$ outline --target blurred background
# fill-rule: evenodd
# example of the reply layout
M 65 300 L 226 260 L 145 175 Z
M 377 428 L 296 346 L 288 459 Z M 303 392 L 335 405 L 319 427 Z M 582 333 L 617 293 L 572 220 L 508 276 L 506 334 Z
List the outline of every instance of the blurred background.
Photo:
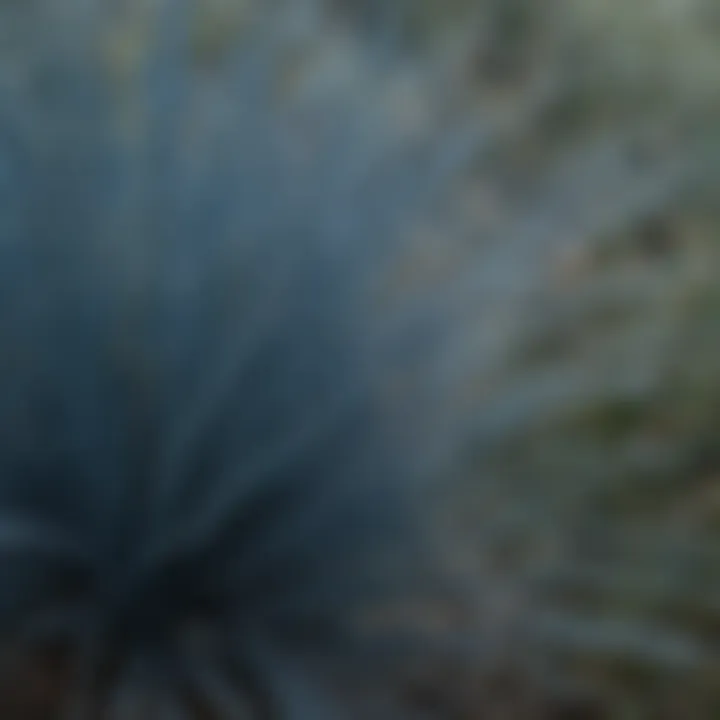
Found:
M 384 259 L 374 267 L 371 326 L 383 343 L 381 392 L 399 437 L 431 483 L 454 563 L 478 593 L 478 621 L 490 667 L 501 657 L 528 667 L 551 686 L 578 685 L 596 696 L 598 716 L 617 718 L 720 718 L 720 190 L 720 2 L 709 0 L 363 0 L 296 1 L 205 0 L 197 5 L 191 30 L 194 69 L 207 75 L 208 109 L 222 106 L 212 84 L 212 69 L 238 47 L 281 48 L 271 74 L 262 76 L 292 121 L 300 156 L 320 138 L 331 158 L 343 157 L 362 174 L 371 163 L 383 181 L 370 199 L 404 221 L 403 241 L 374 247 L 372 222 L 343 234 Z M 95 35 L 67 69 L 68 78 L 100 51 L 117 109 L 118 132 L 132 154 L 145 121 L 132 88 L 153 37 L 179 33 L 165 4 L 127 0 L 101 7 L 80 0 L 59 4 L 3 1 L 0 31 L 0 82 L 11 116 L 20 118 L 36 97 L 70 97 L 56 74 L 36 71 L 58 46 L 93 28 L 92 14 L 113 13 L 108 33 Z M 173 113 L 172 72 L 157 63 L 156 110 Z M 323 196 L 341 230 L 357 222 L 341 203 L 330 172 Z M 401 191 L 412 185 L 412 196 L 431 199 L 419 209 Z M 337 126 L 356 128 L 350 142 L 332 133 Z M 209 112 L 196 118 L 210 128 L 218 118 Z
M 401 296 L 442 298 L 442 340 L 422 347 L 413 398 L 423 391 L 434 407 L 420 447 L 432 450 L 451 527 L 461 535 L 459 560 L 482 587 L 482 620 L 497 652 L 531 664 L 550 683 L 578 682 L 596 694 L 598 716 L 617 718 L 720 718 L 720 326 L 718 154 L 720 99 L 720 3 L 704 0 L 549 0 L 338 2 L 337 13 L 365 39 L 420 74 L 436 133 L 469 142 L 463 183 L 455 183 L 433 227 L 423 227 L 393 281 Z
M 445 58 L 457 51 L 463 65 L 462 93 L 484 127 L 485 139 L 474 158 L 470 183 L 456 200 L 468 213 L 461 259 L 450 273 L 450 285 L 464 284 L 453 313 L 460 321 L 439 362 L 451 433 L 453 474 L 464 491 L 452 494 L 454 523 L 459 519 L 477 553 L 467 560 L 496 594 L 496 605 L 533 626 L 543 673 L 552 654 L 598 692 L 607 717 L 720 717 L 720 555 L 720 496 L 718 424 L 718 224 L 717 169 L 719 92 L 717 3 L 679 0 L 641 2 L 500 2 L 391 4 L 398 14 L 382 21 L 400 26 L 411 50 L 427 58 L 427 44 Z M 451 251 L 445 234 L 437 246 L 440 255 Z

